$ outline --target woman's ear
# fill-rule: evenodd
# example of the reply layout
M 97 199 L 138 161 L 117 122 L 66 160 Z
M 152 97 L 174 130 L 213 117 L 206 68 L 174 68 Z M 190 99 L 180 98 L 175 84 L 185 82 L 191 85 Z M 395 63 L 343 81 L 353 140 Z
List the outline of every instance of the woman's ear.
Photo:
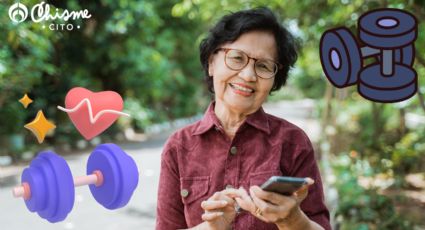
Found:
M 208 60 L 208 73 L 210 77 L 212 77 L 214 73 L 214 55 L 211 55 Z

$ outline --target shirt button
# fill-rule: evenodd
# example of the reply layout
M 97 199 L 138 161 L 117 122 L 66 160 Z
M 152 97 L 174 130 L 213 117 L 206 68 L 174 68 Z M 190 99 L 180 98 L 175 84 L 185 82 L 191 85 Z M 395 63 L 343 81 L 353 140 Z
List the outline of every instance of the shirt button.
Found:
M 231 147 L 230 152 L 232 155 L 236 155 L 237 153 L 237 148 L 238 147 L 235 146 Z
M 234 188 L 232 185 L 228 184 L 228 186 L 227 184 L 225 188 L 227 189 L 231 189 Z
M 182 189 L 181 192 L 181 196 L 183 197 L 187 197 L 189 195 L 189 191 L 186 189 Z

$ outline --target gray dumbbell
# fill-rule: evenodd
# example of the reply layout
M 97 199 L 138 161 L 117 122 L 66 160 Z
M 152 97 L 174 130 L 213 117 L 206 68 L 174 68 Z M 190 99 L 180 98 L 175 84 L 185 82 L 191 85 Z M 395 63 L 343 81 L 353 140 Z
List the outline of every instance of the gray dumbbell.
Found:
M 370 12 L 362 16 L 359 20 L 359 38 L 367 45 L 376 49 L 382 50 L 382 53 L 379 64 L 373 64 L 364 68 L 359 75 L 358 91 L 364 97 L 373 100 L 383 102 L 392 102 L 401 101 L 411 97 L 417 90 L 417 75 L 414 69 L 410 67 L 413 65 L 414 50 L 413 43 L 417 37 L 417 24 L 414 16 L 406 12 L 395 9 L 387 9 L 385 10 L 379 10 Z M 401 60 L 403 62 L 396 62 Z
M 374 101 L 391 102 L 404 100 L 412 95 L 416 92 L 417 82 L 416 72 L 412 68 L 414 57 L 414 42 L 417 36 L 417 28 L 416 19 L 411 15 L 403 11 L 394 9 L 386 9 L 368 12 L 361 17 L 359 21 L 359 37 L 367 45 L 360 48 L 352 33 L 346 28 L 342 27 L 329 30 L 324 33 L 320 42 L 320 54 L 322 66 L 326 76 L 333 85 L 339 88 L 345 87 L 359 83 L 359 93 L 363 96 Z M 363 68 L 362 59 L 373 56 L 376 57 L 378 62 Z

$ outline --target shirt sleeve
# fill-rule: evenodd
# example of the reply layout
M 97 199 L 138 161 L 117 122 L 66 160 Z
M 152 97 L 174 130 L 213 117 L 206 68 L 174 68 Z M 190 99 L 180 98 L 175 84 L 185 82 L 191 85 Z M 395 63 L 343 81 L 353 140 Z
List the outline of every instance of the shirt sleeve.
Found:
M 308 195 L 305 199 L 300 206 L 304 213 L 313 221 L 317 223 L 327 230 L 331 229 L 330 225 L 330 221 L 329 212 L 325 204 L 322 181 L 317 163 L 315 157 L 314 151 L 312 147 L 311 143 L 306 135 L 302 135 L 307 139 L 301 141 L 303 144 L 291 146 L 289 149 L 293 150 L 291 160 L 291 164 L 287 166 L 289 175 L 296 177 L 308 177 L 312 178 L 316 182 L 311 186 L 309 187 L 309 191 Z
M 173 159 L 176 153 L 176 148 L 173 148 L 169 141 L 165 146 L 162 154 L 161 161 L 161 167 L 159 183 L 157 206 L 156 229 L 159 230 L 172 230 L 176 229 L 187 228 L 187 225 L 185 221 L 184 206 L 180 197 L 180 193 L 178 188 L 180 188 L 180 182 L 179 178 L 177 161 Z

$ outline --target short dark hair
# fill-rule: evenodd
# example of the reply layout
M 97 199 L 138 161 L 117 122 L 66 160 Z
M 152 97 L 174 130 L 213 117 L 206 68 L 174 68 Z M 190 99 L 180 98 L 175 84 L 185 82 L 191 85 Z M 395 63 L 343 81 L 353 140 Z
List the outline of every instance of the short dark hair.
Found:
M 261 7 L 253 9 L 240 11 L 223 16 L 215 26 L 210 29 L 208 36 L 201 41 L 199 49 L 200 49 L 200 60 L 205 74 L 205 78 L 210 92 L 214 94 L 213 85 L 213 79 L 209 76 L 208 69 L 208 62 L 210 57 L 216 50 L 219 46 L 227 42 L 232 42 L 238 39 L 243 34 L 255 30 L 269 31 L 273 33 L 277 46 L 278 62 L 283 66 L 276 74 L 271 92 L 278 90 L 285 84 L 288 77 L 288 72 L 294 65 L 298 57 L 297 53 L 298 45 L 293 35 L 284 27 L 278 22 L 278 20 L 271 10 L 265 7 Z

